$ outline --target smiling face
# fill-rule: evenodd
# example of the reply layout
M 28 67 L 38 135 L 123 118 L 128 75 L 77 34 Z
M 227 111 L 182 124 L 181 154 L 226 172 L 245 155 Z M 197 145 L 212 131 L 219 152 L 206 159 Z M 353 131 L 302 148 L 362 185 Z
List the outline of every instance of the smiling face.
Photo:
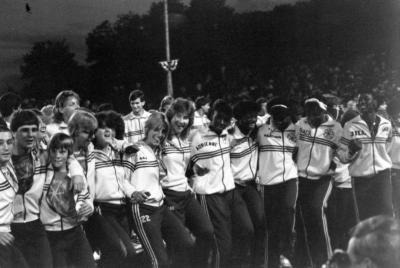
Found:
M 64 148 L 60 148 L 58 149 L 50 150 L 50 161 L 54 169 L 59 170 L 66 169 L 66 165 L 69 154 L 68 155 L 68 150 Z
M 251 132 L 256 126 L 257 118 L 257 113 L 249 113 L 247 114 L 242 116 L 237 122 L 237 124 L 240 129 L 243 133 L 243 134 L 247 134 Z
M 112 144 L 112 141 L 113 137 L 115 134 L 115 132 L 110 128 L 107 127 L 97 128 L 95 135 L 96 143 L 96 147 L 103 148 L 104 148 L 110 144 Z M 114 133 L 114 135 L 112 134 Z
M 173 116 L 171 120 L 171 125 L 170 125 L 172 133 L 172 134 L 177 135 L 179 135 L 185 130 L 189 123 L 189 117 L 187 114 L 179 113 Z
M 130 101 L 130 104 L 133 114 L 138 115 L 140 115 L 143 110 L 144 104 L 145 106 L 145 101 L 141 100 L 141 98 L 137 98 L 135 99 Z
M 362 94 L 359 98 L 357 106 L 361 114 L 363 114 L 375 112 L 376 108 L 376 103 L 371 94 Z
M 165 128 L 161 125 L 160 125 L 150 129 L 149 130 L 147 133 L 146 139 L 144 140 L 146 144 L 153 148 L 156 147 L 158 147 L 161 143 L 165 136 Z
M 35 146 L 35 142 L 38 135 L 38 126 L 36 125 L 21 125 L 14 134 L 16 140 L 16 144 L 20 149 L 27 150 L 31 149 Z
M 6 164 L 11 158 L 12 151 L 14 142 L 11 132 L 7 131 L 1 131 L 0 134 L 0 166 L 2 166 Z

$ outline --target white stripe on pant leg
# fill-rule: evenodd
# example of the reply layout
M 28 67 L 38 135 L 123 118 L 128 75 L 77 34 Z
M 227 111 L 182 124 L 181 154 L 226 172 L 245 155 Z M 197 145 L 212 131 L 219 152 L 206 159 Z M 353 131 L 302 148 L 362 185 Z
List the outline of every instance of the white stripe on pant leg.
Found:
M 137 227 L 138 233 L 142 241 L 143 245 L 147 251 L 151 259 L 152 267 L 154 268 L 158 268 L 158 261 L 150 242 L 147 236 L 140 218 L 140 214 L 139 205 L 137 204 L 133 204 L 132 206 L 132 210 L 133 218 L 135 222 Z
M 324 234 L 327 247 L 327 255 L 329 259 L 332 255 L 332 250 L 330 238 L 329 234 L 328 229 L 327 221 L 325 213 L 325 207 L 327 206 L 327 202 L 331 193 L 333 187 L 332 180 L 330 180 L 329 183 L 329 185 L 322 203 L 322 219 Z
M 200 203 L 204 210 L 210 222 L 212 223 L 209 213 L 206 200 L 205 195 L 200 195 Z M 215 245 L 216 247 L 216 268 L 219 268 L 220 266 L 220 256 L 218 244 L 215 233 L 215 231 L 213 235 Z
M 359 211 L 358 204 L 355 191 L 356 191 L 355 186 L 355 179 L 353 178 L 351 178 L 352 190 L 352 194 L 354 206 L 355 214 L 357 223 L 361 222 L 360 221 Z
M 314 267 L 314 265 L 310 250 L 308 239 L 308 235 L 306 227 L 306 223 L 305 223 L 302 210 L 302 206 L 300 204 L 299 207 L 299 215 L 301 219 L 303 232 L 304 234 L 304 240 L 307 253 L 309 262 L 311 265 L 311 267 Z

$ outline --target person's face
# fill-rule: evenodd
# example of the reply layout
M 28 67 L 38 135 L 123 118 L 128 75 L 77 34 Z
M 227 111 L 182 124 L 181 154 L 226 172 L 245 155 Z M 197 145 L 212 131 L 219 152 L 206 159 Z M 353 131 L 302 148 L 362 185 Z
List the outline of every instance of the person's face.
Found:
M 61 149 L 50 150 L 50 161 L 54 169 L 59 169 L 66 168 L 66 165 L 68 157 L 68 150 L 63 148 L 59 148 Z
M 310 109 L 306 109 L 305 112 L 307 119 L 310 123 L 313 126 L 317 126 L 321 125 L 324 121 L 324 114 L 320 109 L 316 108 L 312 108 Z
M 374 100 L 371 94 L 364 94 L 360 96 L 357 106 L 359 111 L 363 114 L 366 113 L 374 112 L 376 107 L 375 101 Z
M 201 107 L 204 113 L 207 114 L 210 108 L 210 103 L 207 103 Z
M 272 116 L 272 120 L 274 125 L 278 130 L 283 131 L 288 127 L 291 122 L 291 119 L 289 115 L 287 116 Z
M 182 133 L 188 125 L 189 123 L 189 116 L 186 114 L 178 113 L 173 116 L 171 120 L 171 127 L 172 133 L 178 135 Z
M 210 127 L 218 134 L 219 134 L 231 124 L 231 119 L 230 117 L 225 115 L 222 113 L 215 111 L 213 114 L 210 124 Z
M 95 134 L 96 142 L 96 146 L 102 148 L 106 147 L 107 145 L 112 144 L 113 135 L 113 131 L 111 128 L 105 127 L 103 128 L 99 128 L 97 129 Z
M 94 136 L 93 130 L 92 130 L 88 128 L 82 128 L 77 131 L 74 142 L 80 148 L 87 148 L 87 147 L 90 143 L 92 140 Z
M 163 126 L 158 126 L 149 130 L 147 136 L 145 140 L 145 143 L 151 147 L 156 147 L 160 145 L 165 136 L 165 130 Z
M 251 132 L 256 126 L 257 118 L 257 114 L 255 113 L 249 113 L 244 115 L 236 122 L 241 130 L 245 132 L 245 133 L 242 134 L 247 134 Z
M 24 150 L 31 149 L 34 147 L 36 139 L 37 139 L 38 135 L 38 126 L 36 125 L 21 125 L 14 134 L 15 135 L 16 143 L 18 147 L 24 149 Z
M 46 123 L 45 125 L 40 117 L 38 117 L 39 121 L 39 128 L 37 137 L 38 141 L 39 141 L 46 136 Z
M 139 98 L 137 98 L 135 99 L 131 101 L 130 100 L 130 105 L 132 110 L 134 114 L 140 114 L 143 109 L 144 105 L 145 105 L 145 101 L 143 101 Z
M 347 109 L 350 110 L 357 110 L 357 106 L 355 101 L 349 100 L 351 101 L 348 101 L 347 105 Z
M 60 110 L 60 111 L 67 120 L 71 117 L 75 110 L 76 110 L 80 107 L 78 99 L 72 96 L 70 97 L 68 97 L 63 104 L 63 106 Z
M 11 155 L 13 148 L 13 143 L 14 141 L 11 132 L 7 131 L 3 131 L 5 132 L 0 132 L 0 164 L 2 164 L 6 163 L 11 159 Z

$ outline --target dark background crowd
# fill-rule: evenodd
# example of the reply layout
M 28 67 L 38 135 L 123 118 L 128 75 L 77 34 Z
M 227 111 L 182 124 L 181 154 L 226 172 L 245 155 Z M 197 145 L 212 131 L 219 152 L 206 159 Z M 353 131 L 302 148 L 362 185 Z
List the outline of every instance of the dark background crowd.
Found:
M 172 59 L 179 59 L 178 68 L 173 72 L 174 95 L 193 98 L 209 94 L 211 98 L 224 97 L 230 100 L 245 95 L 255 98 L 261 96 L 269 98 L 278 95 L 288 96 L 301 101 L 304 97 L 318 93 L 328 93 L 339 95 L 345 101 L 364 91 L 374 91 L 377 95 L 391 96 L 399 91 L 400 40 L 399 3 L 395 0 L 380 1 L 376 0 L 314 0 L 279 6 L 270 11 L 237 13 L 222 0 L 193 0 L 187 5 L 178 0 L 169 0 L 171 47 Z M 148 97 L 147 108 L 157 108 L 166 91 L 165 72 L 157 62 L 164 60 L 165 47 L 163 17 L 163 4 L 154 2 L 147 14 L 139 15 L 131 11 L 118 17 L 114 22 L 104 21 L 86 35 L 87 55 L 85 63 L 78 63 L 68 45 L 68 40 L 46 40 L 34 44 L 29 53 L 24 56 L 20 71 L 24 84 L 23 88 L 3 87 L 2 91 L 18 91 L 25 98 L 24 107 L 39 107 L 52 102 L 51 98 L 63 89 L 75 89 L 85 101 L 81 104 L 95 111 L 100 103 L 110 102 L 121 112 L 127 112 L 129 108 L 126 99 L 131 89 L 143 89 Z

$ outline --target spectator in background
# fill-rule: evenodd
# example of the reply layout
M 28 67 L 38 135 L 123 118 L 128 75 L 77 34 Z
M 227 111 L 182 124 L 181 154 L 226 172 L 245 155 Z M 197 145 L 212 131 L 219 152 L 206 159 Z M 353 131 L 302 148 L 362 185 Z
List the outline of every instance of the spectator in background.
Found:
M 144 137 L 144 129 L 145 123 L 150 115 L 151 114 L 144 109 L 145 101 L 145 97 L 143 91 L 139 90 L 133 90 L 129 96 L 129 101 L 132 111 L 132 112 L 123 117 L 125 124 L 125 140 L 130 143 L 134 143 L 140 140 Z
M 210 101 L 207 97 L 201 96 L 196 99 L 195 104 L 194 122 L 193 123 L 192 129 L 198 129 L 207 128 L 210 121 L 207 116 L 210 108 Z
M 62 132 L 69 135 L 67 124 L 74 111 L 80 107 L 80 100 L 79 95 L 75 92 L 71 90 L 65 90 L 60 92 L 57 96 L 55 100 L 54 111 L 54 120 L 52 124 L 47 125 L 47 133 L 49 137 L 52 137 L 55 133 Z
M 256 122 L 257 127 L 259 127 L 267 122 L 267 121 L 270 116 L 267 112 L 267 101 L 265 98 L 261 97 L 256 100 L 256 102 L 259 106 L 259 110 L 260 108 L 257 118 L 257 124 Z
M 174 98 L 170 96 L 166 96 L 161 100 L 160 104 L 159 111 L 163 113 L 164 113 L 168 110 L 172 103 L 174 99 L 172 99 Z
M 7 123 L 7 127 L 10 128 L 11 116 L 13 112 L 21 108 L 21 104 L 22 102 L 21 98 L 17 95 L 13 93 L 4 93 L 0 98 L 0 111 L 1 115 L 6 122 Z

